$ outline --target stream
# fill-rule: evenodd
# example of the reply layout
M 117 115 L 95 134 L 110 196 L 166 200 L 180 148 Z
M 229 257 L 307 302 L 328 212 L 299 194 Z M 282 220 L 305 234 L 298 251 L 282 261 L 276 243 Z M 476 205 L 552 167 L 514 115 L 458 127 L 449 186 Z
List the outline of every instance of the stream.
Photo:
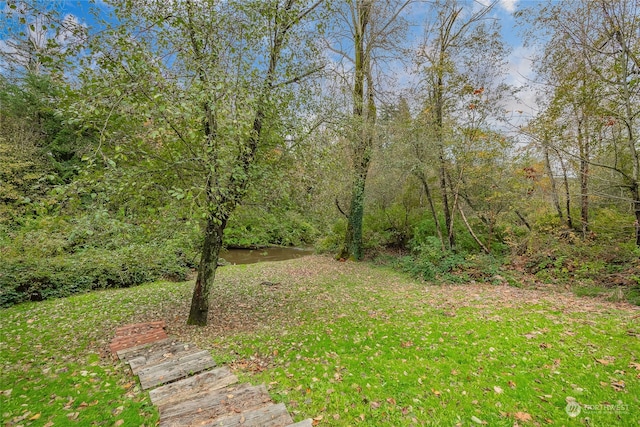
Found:
M 267 247 L 269 248 L 255 249 L 228 249 L 221 251 L 220 256 L 226 261 L 231 264 L 249 264 L 268 261 L 280 261 L 298 258 L 310 255 L 314 253 L 313 249 L 285 247 Z

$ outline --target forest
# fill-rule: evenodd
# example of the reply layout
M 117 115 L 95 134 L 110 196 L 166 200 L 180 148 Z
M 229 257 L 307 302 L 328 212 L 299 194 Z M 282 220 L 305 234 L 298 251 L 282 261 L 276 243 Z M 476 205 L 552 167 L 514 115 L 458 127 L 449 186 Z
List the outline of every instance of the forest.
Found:
M 577 294 L 640 304 L 640 151 L 640 11 L 637 2 L 620 0 L 523 3 L 509 13 L 515 26 L 506 33 L 500 18 L 514 2 L 418 1 L 135 1 L 75 2 L 30 0 L 4 2 L 0 56 L 0 305 L 4 307 L 99 289 L 125 287 L 159 279 L 184 280 L 193 272 L 197 277 L 189 323 L 205 324 L 211 288 L 224 247 L 306 246 L 348 262 L 366 260 L 394 268 L 423 281 L 504 283 L 518 287 L 546 285 L 569 289 Z M 504 38 L 517 33 L 528 53 L 525 83 L 515 84 L 510 59 L 514 46 Z

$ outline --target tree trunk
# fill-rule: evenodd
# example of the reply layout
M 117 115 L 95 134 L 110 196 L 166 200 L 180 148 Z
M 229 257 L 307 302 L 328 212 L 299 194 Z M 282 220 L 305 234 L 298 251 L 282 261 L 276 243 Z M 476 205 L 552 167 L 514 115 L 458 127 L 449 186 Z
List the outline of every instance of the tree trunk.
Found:
M 358 260 L 362 259 L 363 253 L 362 228 L 364 209 L 364 196 L 366 180 L 366 170 L 363 175 L 359 172 L 353 184 L 352 195 L 345 239 L 344 246 L 338 258 Z
M 563 159 L 560 159 L 560 163 L 562 168 L 565 193 L 565 199 L 567 218 L 567 225 L 569 228 L 573 228 L 572 217 L 570 208 L 571 206 L 571 199 L 570 190 L 567 171 Z
M 218 219 L 215 214 L 210 213 L 207 220 L 201 257 L 195 287 L 193 292 L 191 306 L 187 324 L 192 325 L 205 326 L 207 323 L 209 308 L 209 300 L 218 264 L 219 254 L 222 247 L 224 230 L 227 222 L 226 218 L 222 220 Z
M 436 98 L 436 127 L 438 147 L 438 153 L 440 165 L 439 174 L 440 181 L 439 181 L 442 199 L 443 210 L 448 239 L 448 248 L 455 251 L 455 237 L 453 229 L 451 209 L 449 205 L 446 177 L 446 162 L 444 150 L 444 143 L 443 116 L 444 112 L 443 87 L 443 80 L 441 76 L 438 76 L 435 98 Z
M 588 133 L 586 136 L 583 129 L 584 124 L 584 120 L 579 120 L 577 127 L 577 135 L 580 154 L 579 176 L 580 180 L 581 218 L 581 230 L 583 239 L 587 237 L 589 225 L 588 213 L 589 209 L 588 184 L 589 162 L 589 142 Z
M 355 137 L 354 158 L 353 162 L 354 170 L 354 179 L 347 227 L 344 244 L 337 258 L 360 260 L 363 255 L 362 227 L 364 211 L 364 201 L 366 180 L 370 163 L 376 117 L 376 110 L 373 89 L 373 81 L 371 73 L 371 53 L 369 47 L 365 43 L 365 36 L 369 22 L 371 7 L 371 2 L 357 2 L 354 17 L 354 40 L 355 70 L 354 85 L 352 94 L 354 103 L 353 110 L 353 115 L 358 127 Z M 365 94 L 365 80 L 366 82 L 366 97 Z
M 490 249 L 482 243 L 482 242 L 477 236 L 474 232 L 465 215 L 463 211 L 461 206 L 458 203 L 458 209 L 461 215 L 462 220 L 470 234 L 476 242 L 483 250 L 485 253 L 490 254 Z
M 552 200 L 561 222 L 564 218 L 562 210 L 559 200 L 556 184 L 555 180 L 551 166 L 548 143 L 546 140 L 543 145 L 543 149 L 545 161 L 545 167 L 550 180 Z
M 441 247 L 444 252 L 446 250 L 445 243 L 440 226 L 440 222 L 437 215 L 433 201 L 432 195 L 427 181 L 425 176 L 423 172 L 417 172 L 416 174 L 423 186 L 423 188 L 427 197 L 429 205 L 434 221 L 437 234 L 441 243 Z

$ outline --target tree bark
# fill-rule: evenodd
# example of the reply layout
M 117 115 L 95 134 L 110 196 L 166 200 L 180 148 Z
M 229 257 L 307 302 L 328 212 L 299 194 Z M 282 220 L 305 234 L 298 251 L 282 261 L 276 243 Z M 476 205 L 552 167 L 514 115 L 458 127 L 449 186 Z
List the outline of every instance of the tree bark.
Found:
M 553 203 L 556 210 L 558 214 L 560 220 L 563 221 L 564 217 L 561 206 L 559 200 L 556 184 L 551 165 L 549 151 L 548 143 L 545 139 L 543 146 L 544 157 L 545 161 L 545 168 L 549 177 L 551 188 L 551 194 Z
M 207 177 L 206 188 L 208 213 L 200 264 L 192 298 L 191 308 L 187 324 L 203 326 L 207 324 L 210 297 L 228 218 L 245 194 L 249 180 L 250 168 L 254 161 L 262 138 L 262 130 L 269 108 L 268 99 L 273 88 L 276 72 L 288 31 L 296 21 L 276 21 L 269 53 L 269 64 L 258 98 L 251 132 L 244 140 L 235 161 L 238 170 L 230 173 L 224 193 L 218 186 L 218 177 L 214 171 Z M 215 157 L 215 117 L 205 103 L 205 132 L 212 162 Z M 293 0 L 288 0 L 283 7 L 285 17 L 293 6 Z M 198 44 L 192 39 L 193 48 L 198 49 Z M 305 14 L 317 6 L 319 2 L 306 11 Z
M 462 220 L 470 234 L 476 242 L 482 249 L 485 253 L 490 254 L 490 249 L 482 243 L 482 242 L 477 236 L 474 232 L 465 215 L 460 204 L 457 205 L 458 209 L 461 215 Z
M 589 204 L 588 185 L 589 163 L 589 145 L 588 134 L 585 136 L 583 129 L 584 122 L 580 121 L 578 124 L 578 141 L 580 152 L 580 177 L 581 219 L 580 217 L 582 237 L 586 239 L 589 229 Z
M 226 217 L 221 220 L 212 213 L 208 215 L 205 231 L 201 258 L 198 270 L 198 274 L 193 293 L 190 311 L 187 324 L 191 325 L 206 326 L 208 319 L 210 296 L 213 285 L 218 264 L 219 254 L 222 247 L 224 230 L 227 222 Z
M 446 160 L 444 150 L 444 137 L 443 120 L 444 108 L 443 91 L 444 89 L 442 76 L 438 76 L 436 88 L 435 100 L 436 110 L 436 126 L 439 162 L 439 182 L 442 200 L 443 211 L 446 225 L 448 246 L 450 250 L 455 250 L 455 236 L 453 230 L 452 216 L 448 198 L 446 175 Z M 441 55 L 446 54 L 442 51 Z M 441 63 L 441 67 L 445 66 Z
M 425 176 L 423 172 L 417 172 L 416 174 L 421 182 L 427 198 L 429 205 L 434 221 L 437 234 L 441 243 L 441 247 L 444 252 L 446 250 L 445 243 L 440 226 L 440 222 L 437 215 L 433 201 L 432 195 L 427 181 Z
M 370 49 L 365 42 L 365 36 L 369 22 L 371 10 L 371 1 L 356 1 L 356 8 L 353 15 L 354 37 L 355 75 L 352 95 L 354 104 L 353 111 L 353 117 L 358 128 L 355 137 L 353 165 L 354 169 L 354 178 L 346 233 L 344 243 L 337 258 L 359 260 L 363 258 L 363 242 L 362 235 L 366 181 L 371 158 L 371 153 L 373 146 L 374 130 L 376 119 L 376 112 L 371 71 L 371 54 Z M 366 84 L 366 97 L 365 94 L 365 82 Z
M 563 159 L 560 159 L 560 162 L 563 174 L 563 180 L 565 192 L 565 201 L 567 217 L 567 225 L 569 228 L 573 228 L 572 218 L 571 211 L 571 197 L 569 183 L 568 176 L 565 164 Z

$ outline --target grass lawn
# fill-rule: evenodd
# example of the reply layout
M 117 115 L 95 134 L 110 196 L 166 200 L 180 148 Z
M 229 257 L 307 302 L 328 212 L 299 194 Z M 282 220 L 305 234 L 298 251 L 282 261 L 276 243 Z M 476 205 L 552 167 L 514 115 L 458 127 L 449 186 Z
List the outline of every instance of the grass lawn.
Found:
M 640 308 L 543 290 L 529 290 L 497 285 L 436 285 L 417 282 L 390 270 L 366 264 L 340 263 L 326 257 L 314 256 L 285 262 L 223 267 L 218 272 L 209 327 L 201 328 L 185 326 L 193 283 L 155 283 L 134 288 L 103 291 L 57 300 L 25 304 L 0 311 L 0 409 L 3 425 L 43 426 L 94 425 L 153 426 L 158 420 L 157 412 L 124 367 L 110 358 L 105 349 L 117 326 L 132 322 L 165 319 L 171 334 L 209 349 L 219 364 L 229 364 L 244 381 L 267 384 L 275 401 L 284 402 L 297 420 L 310 417 L 320 426 L 475 426 L 557 425 L 640 426 Z M 279 284 L 271 286 L 262 285 L 263 280 Z

